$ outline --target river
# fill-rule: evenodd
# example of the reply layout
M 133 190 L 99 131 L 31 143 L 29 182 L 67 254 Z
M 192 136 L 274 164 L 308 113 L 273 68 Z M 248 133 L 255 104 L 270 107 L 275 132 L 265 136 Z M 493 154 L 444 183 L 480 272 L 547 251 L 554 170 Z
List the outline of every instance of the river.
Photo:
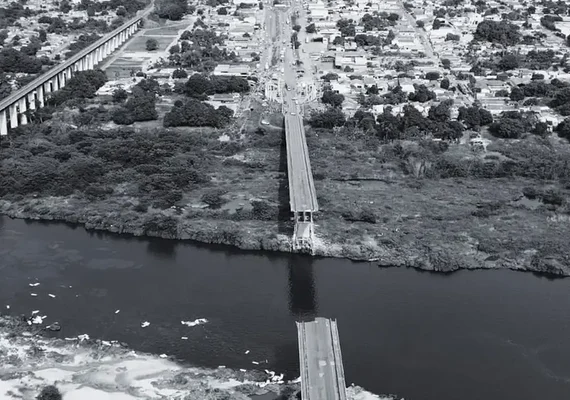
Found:
M 254 369 L 267 368 L 295 379 L 299 374 L 295 320 L 317 316 L 337 318 L 347 381 L 379 394 L 393 393 L 410 400 L 570 399 L 570 279 L 550 279 L 526 273 L 507 271 L 461 271 L 447 276 L 408 269 L 382 269 L 369 264 L 336 259 L 318 259 L 293 255 L 244 252 L 225 247 L 210 246 L 156 239 L 146 239 L 96 232 L 60 223 L 30 222 L 0 217 L 0 308 L 12 315 L 29 314 L 36 309 L 47 316 L 45 323 L 60 322 L 62 330 L 53 336 L 68 337 L 87 333 L 93 338 L 124 341 L 134 349 L 159 354 L 163 353 L 198 366 Z M 208 323 L 190 328 L 180 322 L 205 317 Z M 31 288 L 29 284 L 38 281 L 40 285 Z M 151 326 L 140 327 L 147 320 Z

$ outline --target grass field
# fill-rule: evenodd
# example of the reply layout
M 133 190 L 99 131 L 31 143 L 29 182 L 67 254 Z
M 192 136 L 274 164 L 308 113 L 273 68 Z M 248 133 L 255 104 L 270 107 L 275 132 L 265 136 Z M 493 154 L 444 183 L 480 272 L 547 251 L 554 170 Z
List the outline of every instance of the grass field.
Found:
M 147 34 L 143 36 L 138 36 L 133 39 L 126 47 L 125 52 L 147 52 L 146 48 L 146 44 L 147 40 L 152 39 L 157 40 L 158 44 L 158 49 L 148 53 L 158 53 L 166 50 L 167 46 L 176 38 L 176 33 L 171 36 L 154 36 L 150 34 Z
M 140 71 L 142 66 L 145 61 L 150 60 L 150 57 L 142 58 L 143 57 L 132 58 L 124 57 L 120 57 L 111 64 L 105 71 L 109 79 L 116 79 L 125 78 L 129 77 L 132 69 L 136 71 Z

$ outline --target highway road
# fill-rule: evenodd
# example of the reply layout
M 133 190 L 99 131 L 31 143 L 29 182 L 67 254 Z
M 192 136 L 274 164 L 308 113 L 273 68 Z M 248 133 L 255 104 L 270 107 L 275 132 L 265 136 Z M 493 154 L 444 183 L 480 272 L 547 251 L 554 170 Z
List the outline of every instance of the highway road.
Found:
M 302 390 L 301 395 L 303 400 L 346 400 L 346 386 L 336 322 L 323 318 L 316 318 L 315 321 L 297 323 L 301 373 Z
M 299 115 L 297 79 L 294 65 L 296 61 L 290 41 L 286 47 L 283 68 L 283 77 L 286 87 L 283 93 L 283 110 L 285 121 L 286 140 L 288 159 L 288 174 L 291 211 L 295 212 L 308 211 L 315 212 L 319 210 L 309 157 L 302 117 Z M 290 38 L 292 31 L 290 25 L 282 22 L 282 36 Z

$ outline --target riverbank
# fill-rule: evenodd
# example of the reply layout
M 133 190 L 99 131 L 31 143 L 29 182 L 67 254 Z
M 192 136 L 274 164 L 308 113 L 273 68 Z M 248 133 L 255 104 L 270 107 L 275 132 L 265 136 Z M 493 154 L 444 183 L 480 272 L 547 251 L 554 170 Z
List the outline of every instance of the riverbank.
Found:
M 298 381 L 285 383 L 273 372 L 234 370 L 223 367 L 208 369 L 182 365 L 166 355 L 159 356 L 132 351 L 126 344 L 89 338 L 88 334 L 60 340 L 43 336 L 44 329 L 40 322 L 28 323 L 34 318 L 4 316 L 0 314 L 0 398 L 5 399 L 34 398 L 41 393 L 60 393 L 65 400 L 89 400 L 114 399 L 128 400 L 147 399 L 198 400 L 210 399 L 241 400 L 259 400 L 294 399 L 300 388 Z M 349 400 L 394 400 L 395 396 L 380 397 L 353 385 L 346 390 Z
M 343 196 L 357 196 L 361 198 L 372 198 L 392 211 L 381 220 L 373 222 L 356 221 L 348 222 L 331 208 L 329 215 L 316 220 L 315 256 L 346 258 L 359 261 L 372 260 L 382 266 L 412 267 L 417 269 L 440 272 L 450 272 L 462 269 L 488 269 L 505 268 L 564 276 L 570 275 L 564 243 L 569 234 L 568 217 L 547 211 L 516 197 L 520 186 L 515 182 L 502 182 L 502 197 L 495 195 L 493 203 L 480 203 L 477 199 L 484 195 L 484 185 L 473 182 L 467 184 L 450 181 L 429 185 L 425 182 L 419 195 L 416 187 L 394 183 L 390 190 L 388 182 L 327 182 L 328 185 L 343 185 Z M 0 214 L 22 219 L 56 221 L 83 225 L 86 229 L 138 236 L 146 236 L 234 246 L 244 250 L 291 252 L 290 233 L 278 222 L 255 220 L 234 221 L 221 215 L 216 219 L 201 217 L 192 209 L 151 210 L 141 213 L 130 210 L 127 204 L 122 211 L 117 201 L 92 202 L 72 197 L 49 197 L 10 202 L 0 199 Z M 393 193 L 395 186 L 402 197 L 409 196 L 408 201 L 393 202 L 388 207 L 382 197 L 382 193 Z M 323 202 L 324 214 L 332 206 Z M 464 198 L 463 202 L 452 202 L 457 197 Z
M 502 268 L 570 276 L 570 251 L 566 243 L 570 233 L 570 184 L 570 146 L 556 138 L 543 139 L 533 137 L 515 141 L 490 140 L 484 153 L 474 152 L 467 143 L 451 144 L 428 141 L 396 141 L 388 144 L 363 133 L 307 129 L 307 138 L 320 210 L 315 216 L 314 255 L 374 261 L 383 266 L 411 267 L 429 271 L 450 272 L 462 269 L 491 269 Z M 290 252 L 293 227 L 289 217 L 286 156 L 282 130 L 278 128 L 248 129 L 243 138 L 231 139 L 214 130 L 151 130 L 117 129 L 104 131 L 97 128 L 76 129 L 65 125 L 56 133 L 47 125 L 44 130 L 33 130 L 4 142 L 0 157 L 0 213 L 14 218 L 59 221 L 83 225 L 86 229 L 235 246 L 241 249 Z

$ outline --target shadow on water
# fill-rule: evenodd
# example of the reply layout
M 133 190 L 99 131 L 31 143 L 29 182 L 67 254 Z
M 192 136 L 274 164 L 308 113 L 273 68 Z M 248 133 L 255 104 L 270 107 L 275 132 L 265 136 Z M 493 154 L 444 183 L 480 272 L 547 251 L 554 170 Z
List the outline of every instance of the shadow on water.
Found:
M 300 255 L 293 255 L 289 259 L 288 266 L 289 311 L 297 320 L 312 320 L 317 314 L 318 310 L 318 306 L 313 267 L 314 258 Z
M 288 186 L 287 165 L 287 154 L 284 128 L 281 132 L 282 137 L 280 149 L 279 165 L 280 178 L 278 192 L 279 211 L 278 220 L 278 232 L 290 236 L 293 232 L 293 228 L 290 219 L 289 190 Z
M 176 250 L 178 245 L 178 241 L 174 240 L 159 239 L 147 240 L 147 252 L 152 255 L 158 258 L 165 259 L 176 259 Z
M 560 275 L 550 273 L 546 272 L 531 272 L 532 275 L 538 278 L 543 278 L 548 280 L 549 281 L 553 281 L 567 279 L 568 277 Z

